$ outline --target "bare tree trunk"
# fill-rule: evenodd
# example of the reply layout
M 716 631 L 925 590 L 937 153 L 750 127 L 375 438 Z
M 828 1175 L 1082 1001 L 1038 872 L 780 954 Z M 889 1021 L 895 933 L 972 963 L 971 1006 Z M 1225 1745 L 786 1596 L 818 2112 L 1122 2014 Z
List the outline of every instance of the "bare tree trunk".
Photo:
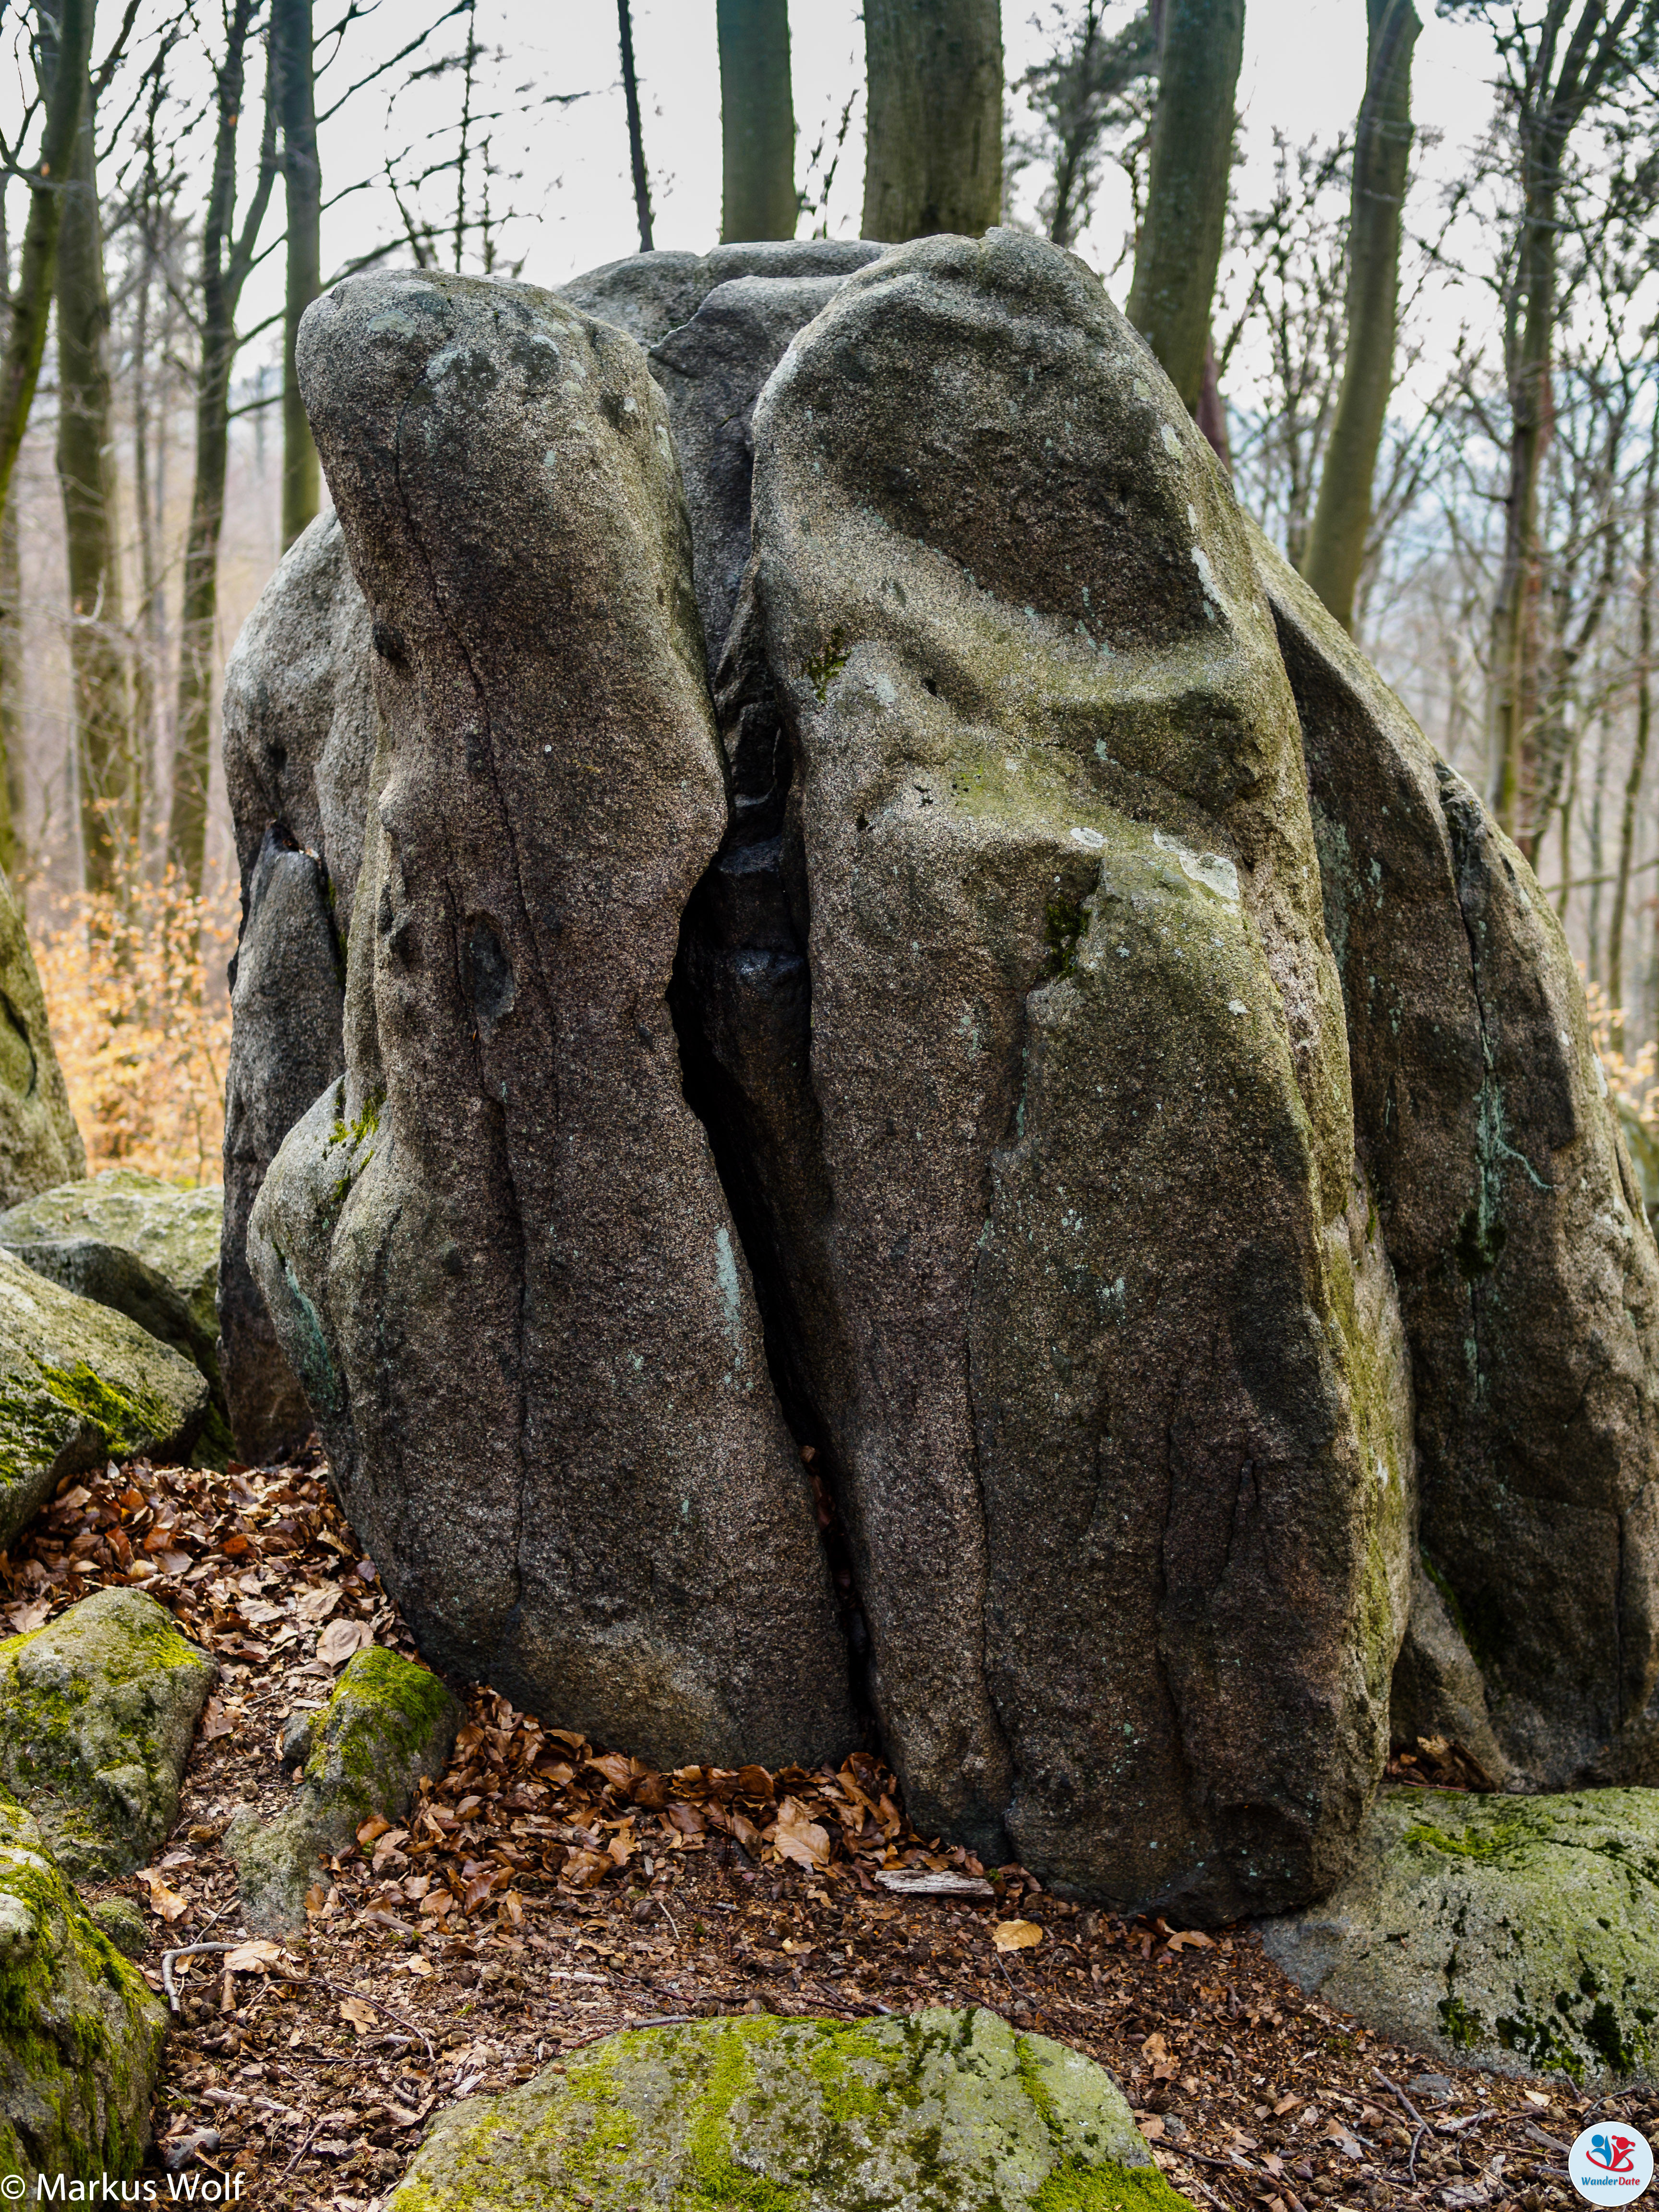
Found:
M 1231 462 L 1225 403 L 1219 388 L 1218 370 L 1212 344 L 1206 336 L 1199 399 L 1194 413 L 1196 424 L 1231 474 Z
M 1198 410 L 1229 194 L 1237 87 L 1243 52 L 1243 0 L 1164 0 L 1158 97 L 1153 122 L 1148 195 L 1127 312 L 1130 321 L 1145 337 L 1190 412 Z
M 723 170 L 722 240 L 728 241 L 793 238 L 799 216 L 794 179 L 794 125 L 787 0 L 717 0 L 717 22 L 720 70 Z
M 197 379 L 195 475 L 185 547 L 181 609 L 177 719 L 167 855 L 192 891 L 200 893 L 204 867 L 216 666 L 218 556 L 223 514 L 228 436 L 228 387 L 237 346 L 234 314 L 274 183 L 276 106 L 269 57 L 259 177 L 242 231 L 231 241 L 236 186 L 236 132 L 243 102 L 246 46 L 256 0 L 233 0 L 227 23 L 227 52 L 217 74 L 217 131 L 201 264 L 201 352 Z
M 1001 219 L 1003 62 L 1000 0 L 865 0 L 867 98 L 866 157 L 862 235 L 894 242 L 942 232 L 977 237 Z
M 1411 0 L 1367 0 L 1370 27 L 1368 82 L 1357 125 L 1351 202 L 1343 376 L 1326 453 L 1304 574 L 1336 620 L 1352 630 L 1355 598 L 1371 517 L 1375 471 L 1392 388 L 1397 328 L 1399 255 L 1412 138 L 1410 84 L 1413 48 L 1421 27 Z
M 1625 787 L 1619 856 L 1609 927 L 1608 992 L 1613 1011 L 1613 1044 L 1619 1052 L 1624 1051 L 1626 1026 L 1623 1006 L 1623 944 L 1639 799 L 1651 735 L 1656 538 L 1656 456 L 1659 444 L 1650 435 L 1644 475 L 1640 578 L 1638 604 L 1638 678 L 1636 723 L 1632 750 Z
M 314 48 L 312 0 L 273 0 L 270 27 L 282 131 L 287 228 L 283 416 L 283 419 L 282 544 L 287 549 L 319 511 L 320 466 L 298 385 L 295 365 L 298 322 L 321 289 L 320 225 L 321 191 L 314 95 Z
M 3 748 L 3 775 L 0 776 L 0 866 L 15 887 L 27 855 L 22 838 L 23 795 L 21 781 L 22 712 L 22 647 L 18 520 L 15 501 L 9 496 L 0 519 L 0 748 Z
M 0 364 L 0 506 L 4 503 L 29 416 L 44 350 L 56 276 L 58 240 L 64 198 L 85 94 L 94 15 L 94 0 L 61 0 L 52 32 L 58 62 L 47 99 L 39 167 L 34 173 L 17 283 L 10 294 L 8 336 Z M 40 9 L 44 33 L 50 20 Z
M 653 250 L 653 219 L 648 177 L 644 152 L 629 0 L 617 0 L 619 35 L 633 179 L 641 252 Z

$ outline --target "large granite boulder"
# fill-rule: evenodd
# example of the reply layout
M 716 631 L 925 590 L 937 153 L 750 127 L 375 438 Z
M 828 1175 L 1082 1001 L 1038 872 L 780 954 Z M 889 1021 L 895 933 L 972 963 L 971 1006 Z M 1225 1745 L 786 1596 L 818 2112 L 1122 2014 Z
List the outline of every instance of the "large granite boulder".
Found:
M 1235 504 L 1174 393 L 1080 263 L 1006 233 L 907 246 L 849 280 L 782 360 L 755 414 L 754 570 L 723 671 L 722 706 L 739 793 L 753 764 L 793 761 L 786 803 L 739 818 L 707 921 L 725 934 L 687 952 L 687 1016 L 708 999 L 710 1126 L 750 1167 L 749 1251 L 844 1511 L 872 1651 L 874 1699 L 915 1819 L 998 1850 L 1005 1825 L 1023 1861 L 1069 1887 L 1212 1916 L 1310 1893 L 1336 1877 L 1386 1751 L 1388 1680 L 1406 1619 L 1413 1474 L 1402 1350 L 1386 1261 L 1354 1159 L 1340 994 L 1324 934 L 1294 709 Z
M 200 1368 L 222 1408 L 217 1347 L 216 1291 L 224 1194 L 217 1186 L 185 1189 L 137 1170 L 117 1168 L 83 1181 L 58 1186 L 0 1213 L 0 1245 L 59 1286 L 124 1314 Z
M 1298 1985 L 1395 2040 L 1442 2061 L 1517 2075 L 1561 2070 L 1580 2088 L 1659 2082 L 1659 1961 L 1652 1936 L 1659 1905 L 1659 1791 L 1613 1789 L 1558 1796 L 1480 1796 L 1391 1788 L 1374 1805 L 1350 1874 L 1320 1905 L 1265 1925 L 1264 1947 Z
M 441 1774 L 460 1725 L 460 1705 L 438 1676 L 393 1652 L 376 1646 L 351 1656 L 327 1705 L 304 1732 L 301 1785 L 293 1803 L 272 1821 L 249 1807 L 237 1814 L 226 1834 L 226 1848 L 237 1868 L 243 1923 L 254 1934 L 283 1935 L 305 1927 L 304 1899 L 317 1875 L 318 1856 L 349 1849 L 360 1826 L 377 1814 L 393 1823 L 406 1815 L 420 1778 Z
M 1442 764 L 1406 711 L 1304 585 L 1257 535 L 1256 555 L 1300 714 L 1329 938 L 1343 981 L 1358 1143 L 1398 1285 L 1414 1374 L 1423 1547 L 1480 1673 L 1496 1740 L 1522 1786 L 1555 1790 L 1581 1783 L 1659 1780 L 1659 1257 L 1589 1030 L 1583 987 L 1555 915 L 1530 869 L 1468 784 Z
M 661 251 L 627 257 L 583 273 L 559 287 L 558 296 L 581 312 L 623 330 L 647 349 L 692 319 L 710 294 L 729 282 L 746 277 L 790 280 L 844 276 L 879 257 L 889 249 L 879 242 L 849 240 L 744 241 L 722 244 L 705 256 L 682 251 Z
M 0 1206 L 11 1206 L 54 1185 L 85 1176 L 86 1154 L 51 1037 L 43 991 L 27 937 L 24 915 L 3 872 L 0 872 Z
M 110 1586 L 82 1598 L 39 1630 L 0 1643 L 0 1778 L 40 1822 L 58 1862 L 75 1880 L 106 1880 L 149 1863 L 170 1832 L 177 1815 L 182 1777 L 196 1726 L 216 1674 L 215 1662 L 181 1635 L 168 1612 L 140 1589 Z
M 62 1478 L 137 1453 L 187 1460 L 210 1410 L 209 1383 L 196 1366 L 123 1315 L 64 1290 L 0 1249 L 0 1547 L 6 1545 L 51 1497 Z
M 37 1821 L 0 1790 L 0 2182 L 85 2184 L 82 2194 L 58 2201 L 94 2203 L 98 2188 L 135 2180 L 151 2137 L 150 2105 L 160 2069 L 168 2015 L 140 1973 L 94 1923 L 54 1862 Z M 36 2201 L 48 2201 L 47 2191 L 30 2189 Z M 9 2202 L 24 2193 L 7 2188 Z
M 849 2212 L 872 2206 L 1113 2207 L 1119 2212 L 1187 2212 L 1188 2203 L 1164 2180 L 1113 2077 L 1083 2055 L 1042 2036 L 1018 2033 L 990 2011 L 935 2009 L 903 2018 L 856 2023 L 772 2017 L 616 2033 L 500 2097 L 470 2099 L 439 2115 L 388 2206 L 394 2212 L 500 2212 L 527 2203 L 579 2203 L 612 2212 L 647 2202 L 794 2208 L 794 2212 Z
M 283 1353 L 245 1255 L 247 1221 L 260 1183 L 286 1133 L 343 1068 L 342 1024 L 345 955 L 362 856 L 374 739 L 369 617 L 352 574 L 338 521 L 331 510 L 318 518 L 289 550 L 242 629 L 226 669 L 223 752 L 241 877 L 243 921 L 233 974 L 233 1037 L 226 1083 L 225 1199 L 217 1310 L 232 1425 L 243 1457 L 259 1464 L 293 1455 L 314 1425 L 296 1377 Z
M 684 907 L 724 830 L 725 786 L 707 693 L 684 508 L 664 403 L 632 339 L 532 289 L 410 273 L 343 283 L 308 311 L 299 353 L 307 404 L 374 628 L 381 740 L 348 977 L 345 1086 L 292 1131 L 254 1206 L 248 1252 L 289 1357 L 320 1378 L 312 1395 L 350 1516 L 434 1663 L 495 1680 L 516 1699 L 656 1759 L 817 1759 L 853 1740 L 845 1657 L 805 1469 L 772 1394 L 753 1296 L 704 1133 L 686 1104 L 666 994 Z

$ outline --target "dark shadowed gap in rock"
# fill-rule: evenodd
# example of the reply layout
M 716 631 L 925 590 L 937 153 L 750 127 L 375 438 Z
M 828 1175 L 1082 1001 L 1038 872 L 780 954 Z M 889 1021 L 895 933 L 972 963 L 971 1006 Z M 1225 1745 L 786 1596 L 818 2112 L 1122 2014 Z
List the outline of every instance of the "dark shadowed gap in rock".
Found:
M 788 742 L 770 705 L 743 715 L 733 763 L 730 821 L 720 847 L 686 906 L 669 995 L 687 1103 L 704 1127 L 754 1286 L 773 1389 L 811 1480 L 818 1522 L 848 1643 L 853 1702 L 865 1726 L 866 1747 L 880 1748 L 869 1680 L 870 1645 L 844 1512 L 845 1483 L 812 1378 L 816 1363 L 797 1285 L 803 1270 L 791 1262 L 789 1215 L 819 1201 L 826 1209 L 816 1105 L 810 1086 L 811 979 L 803 916 L 797 920 L 786 878 L 784 812 L 793 772 Z

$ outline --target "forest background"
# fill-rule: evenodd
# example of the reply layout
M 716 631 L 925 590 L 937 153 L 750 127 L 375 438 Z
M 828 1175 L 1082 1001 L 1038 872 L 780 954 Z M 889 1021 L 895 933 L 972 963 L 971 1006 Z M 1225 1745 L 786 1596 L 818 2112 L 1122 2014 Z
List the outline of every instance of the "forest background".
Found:
M 721 235 L 906 235 L 927 219 L 871 229 L 872 178 L 905 165 L 878 45 L 896 0 L 640 0 L 578 8 L 556 0 L 100 0 L 0 1 L 0 258 L 11 313 L 0 396 L 0 466 L 15 452 L 0 537 L 0 857 L 27 910 L 66 1073 L 94 1168 L 125 1163 L 188 1182 L 217 1180 L 237 895 L 216 723 L 225 655 L 284 548 L 325 497 L 283 358 L 299 312 L 341 272 L 414 261 L 550 285 L 651 241 L 702 252 Z M 1613 1085 L 1659 1138 L 1659 769 L 1651 760 L 1659 371 L 1659 88 L 1652 0 L 1447 0 L 1421 21 L 1404 0 L 931 0 L 918 11 L 1001 46 L 1001 65 L 975 94 L 1000 147 L 1000 179 L 979 211 L 1071 244 L 1127 305 L 1146 240 L 1159 100 L 1224 100 L 1212 196 L 1220 251 L 1190 404 L 1230 465 L 1241 501 L 1350 626 L 1447 760 L 1486 793 L 1535 867 L 1583 965 Z M 1357 520 L 1339 527 L 1355 407 L 1380 422 Z M 59 53 L 83 55 L 81 116 L 49 170 L 66 75 Z M 1397 331 L 1377 343 L 1377 254 L 1396 257 Z M 42 295 L 38 235 L 55 200 L 58 267 Z

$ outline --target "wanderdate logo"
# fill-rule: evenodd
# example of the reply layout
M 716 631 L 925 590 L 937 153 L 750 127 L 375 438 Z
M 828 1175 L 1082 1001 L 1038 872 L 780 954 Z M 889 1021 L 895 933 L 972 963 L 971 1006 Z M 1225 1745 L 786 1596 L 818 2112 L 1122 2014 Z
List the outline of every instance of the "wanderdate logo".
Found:
M 1600 2120 L 1578 2136 L 1570 2149 L 1568 2175 L 1579 2196 L 1589 2203 L 1630 2202 L 1641 2196 L 1652 2180 L 1654 2164 L 1653 2153 L 1645 2137 L 1632 2126 L 1621 2121 Z

